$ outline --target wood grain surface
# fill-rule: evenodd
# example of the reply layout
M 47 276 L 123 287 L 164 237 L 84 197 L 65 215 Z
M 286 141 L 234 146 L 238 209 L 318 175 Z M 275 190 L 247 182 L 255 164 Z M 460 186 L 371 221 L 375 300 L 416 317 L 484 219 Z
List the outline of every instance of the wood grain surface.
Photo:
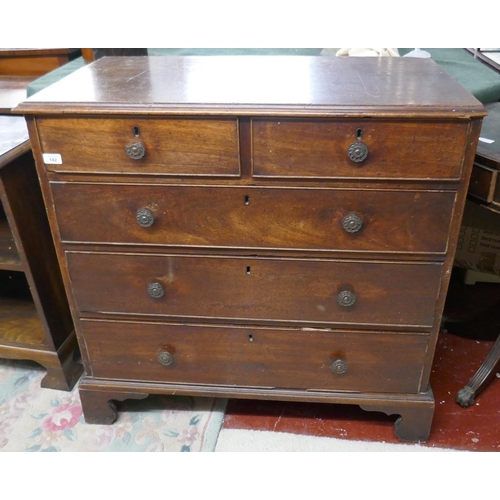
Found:
M 374 251 L 389 253 L 431 253 L 444 254 L 447 247 L 447 234 L 455 199 L 455 192 L 429 191 L 406 191 L 355 189 L 319 189 L 235 187 L 165 186 L 141 186 L 118 183 L 95 184 L 52 182 L 51 186 L 62 240 L 68 242 L 196 247 L 327 250 Z M 355 214 L 362 222 L 361 229 L 354 233 L 347 232 L 342 222 L 350 214 Z M 141 227 L 136 219 L 137 211 L 148 209 L 155 220 L 150 227 Z
M 202 326 L 171 324 L 116 323 L 86 320 L 82 323 L 92 362 L 94 377 L 127 380 L 144 380 L 154 382 L 211 384 L 231 386 L 320 390 L 383 392 L 418 392 L 423 359 L 428 340 L 426 335 L 406 335 L 358 332 L 343 332 Z M 166 350 L 172 357 L 172 363 L 166 367 L 158 362 L 158 354 Z M 348 366 L 344 373 L 334 373 L 331 368 L 332 362 L 343 360 Z

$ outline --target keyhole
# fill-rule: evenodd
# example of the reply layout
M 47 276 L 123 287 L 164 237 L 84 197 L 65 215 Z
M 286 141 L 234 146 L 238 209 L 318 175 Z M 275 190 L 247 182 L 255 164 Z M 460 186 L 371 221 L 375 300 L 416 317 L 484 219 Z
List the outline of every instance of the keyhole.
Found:
M 251 274 L 251 267 L 249 266 L 247 266 L 246 270 L 246 274 L 249 275 Z
M 254 338 L 253 340 L 253 335 L 248 335 L 248 338 L 249 342 L 253 342 Z
M 249 198 L 248 194 L 246 197 L 245 195 L 244 204 L 248 206 L 250 202 Z
M 133 133 L 135 137 L 139 137 L 140 135 L 139 127 L 138 126 L 134 126 L 133 129 Z
M 358 128 L 356 131 L 356 138 L 358 141 L 362 139 L 363 133 L 362 129 Z

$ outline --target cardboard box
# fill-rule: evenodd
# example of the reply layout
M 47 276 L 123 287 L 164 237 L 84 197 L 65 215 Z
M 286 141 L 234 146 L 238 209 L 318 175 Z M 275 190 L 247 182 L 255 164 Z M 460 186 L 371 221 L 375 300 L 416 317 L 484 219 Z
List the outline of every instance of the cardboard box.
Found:
M 464 269 L 485 273 L 500 275 L 500 214 L 493 212 L 477 203 L 468 200 L 466 204 L 464 215 L 457 245 L 454 265 Z

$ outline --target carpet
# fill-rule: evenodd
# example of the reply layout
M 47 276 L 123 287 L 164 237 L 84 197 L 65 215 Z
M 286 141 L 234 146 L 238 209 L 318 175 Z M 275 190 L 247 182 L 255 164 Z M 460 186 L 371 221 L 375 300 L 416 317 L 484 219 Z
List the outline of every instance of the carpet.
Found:
M 113 425 L 91 425 L 84 422 L 77 385 L 71 392 L 67 392 L 40 388 L 40 382 L 45 373 L 44 369 L 35 363 L 27 361 L 0 360 L 0 452 L 94 452 L 98 451 L 117 452 L 207 452 L 214 451 L 220 429 L 222 425 L 226 401 L 222 399 L 163 396 L 152 395 L 143 400 L 127 400 L 118 404 L 118 417 Z
M 219 436 L 215 451 L 220 452 L 324 452 L 452 452 L 457 450 L 442 448 L 430 448 L 417 444 L 398 444 L 383 442 L 376 442 L 339 439 L 328 437 L 300 435 L 294 433 L 265 431 L 242 429 L 223 429 Z

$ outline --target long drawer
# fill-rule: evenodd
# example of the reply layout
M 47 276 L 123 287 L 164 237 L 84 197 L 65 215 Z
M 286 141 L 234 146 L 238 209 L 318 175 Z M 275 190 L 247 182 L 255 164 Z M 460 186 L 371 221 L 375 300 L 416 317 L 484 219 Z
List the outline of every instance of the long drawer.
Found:
M 432 324 L 442 265 L 427 263 L 394 263 L 292 259 L 129 254 L 67 251 L 67 257 L 72 286 L 78 309 L 82 312 L 132 314 L 177 317 L 220 318 L 247 320 L 331 324 L 413 326 L 428 327 Z
M 430 179 L 459 179 L 461 171 L 468 127 L 468 123 L 367 120 L 317 120 L 253 119 L 252 126 L 253 170 L 255 177 L 314 178 L 336 178 L 391 179 L 397 178 L 425 180 Z
M 240 172 L 238 122 L 236 118 L 227 119 L 127 118 L 41 118 L 37 120 L 41 147 L 48 170 L 55 172 L 79 172 L 92 173 L 154 175 L 239 176 Z
M 87 184 L 52 182 L 52 189 L 62 240 L 66 242 L 114 243 L 202 247 L 369 251 L 419 253 L 445 253 L 449 226 L 455 199 L 455 192 L 310 189 L 168 186 L 150 186 L 119 184 Z
M 156 323 L 140 323 L 82 320 L 82 325 L 93 377 L 99 378 L 194 384 L 212 384 L 216 385 L 340 391 L 418 393 L 423 363 L 428 343 L 427 335 L 390 334 L 358 332 L 347 333 L 341 332 L 211 326 L 192 326 Z

